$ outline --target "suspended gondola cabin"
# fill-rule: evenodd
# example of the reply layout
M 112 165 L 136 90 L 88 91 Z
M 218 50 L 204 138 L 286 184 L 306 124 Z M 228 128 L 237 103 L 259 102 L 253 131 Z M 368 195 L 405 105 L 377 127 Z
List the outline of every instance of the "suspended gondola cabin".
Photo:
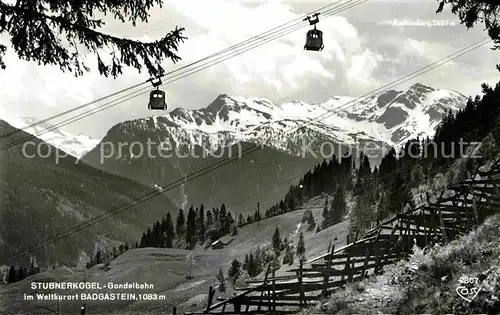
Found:
M 152 83 L 155 88 L 156 86 L 156 90 L 151 91 L 150 94 L 148 106 L 148 109 L 153 110 L 166 110 L 167 108 L 166 97 L 166 93 L 158 88 L 163 83 L 158 78 L 158 81 Z
M 166 95 L 164 91 L 160 90 L 155 90 L 150 92 L 150 95 L 148 107 L 151 110 L 166 110 L 167 108 L 166 99 Z
M 318 18 L 319 13 L 315 13 L 312 17 L 310 16 L 306 17 L 304 20 L 308 20 L 310 25 L 314 25 L 314 29 L 309 30 L 306 35 L 306 42 L 304 46 L 305 51 L 306 50 L 313 51 L 320 51 L 324 48 L 323 39 L 323 32 L 320 30 L 316 28 L 316 25 L 319 21 L 319 16 Z
M 316 51 L 320 51 L 324 48 L 323 39 L 323 32 L 317 29 L 312 29 L 307 32 L 306 37 L 306 43 L 304 47 L 305 50 Z

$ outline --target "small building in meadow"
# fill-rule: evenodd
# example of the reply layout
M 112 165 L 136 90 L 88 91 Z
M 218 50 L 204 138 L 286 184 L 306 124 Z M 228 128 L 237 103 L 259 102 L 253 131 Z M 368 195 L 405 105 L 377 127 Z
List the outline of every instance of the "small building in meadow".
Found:
M 222 241 L 220 239 L 216 241 L 211 244 L 212 250 L 223 249 L 224 245 Z

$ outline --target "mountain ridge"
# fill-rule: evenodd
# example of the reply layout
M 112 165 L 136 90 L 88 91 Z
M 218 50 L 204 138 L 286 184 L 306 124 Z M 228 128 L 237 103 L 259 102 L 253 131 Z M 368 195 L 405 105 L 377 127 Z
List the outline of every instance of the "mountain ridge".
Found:
M 114 125 L 108 132 L 122 124 L 133 129 L 145 125 L 151 128 L 167 129 L 173 134 L 172 141 L 182 143 L 188 146 L 193 143 L 205 145 L 209 143 L 212 150 L 240 142 L 261 143 L 292 154 L 298 154 L 289 148 L 297 145 L 295 132 L 301 129 L 312 134 L 318 134 L 331 141 L 349 145 L 355 145 L 359 140 L 381 142 L 388 146 L 397 146 L 413 137 L 431 136 L 447 109 L 455 111 L 463 107 L 467 100 L 464 95 L 454 90 L 446 89 L 436 89 L 417 82 L 404 91 L 390 90 L 365 98 L 335 96 L 322 103 L 308 104 L 299 100 L 278 104 L 261 97 L 246 98 L 238 96 L 231 96 L 225 93 L 220 94 L 204 108 L 190 110 L 179 107 L 174 109 L 165 115 L 159 115 L 129 120 Z M 106 136 L 99 140 L 80 133 L 75 135 L 59 129 L 48 122 L 40 124 L 36 118 L 24 117 L 7 121 L 13 126 L 31 134 L 77 158 L 81 158 L 101 143 Z
M 7 123 L 16 128 L 34 136 L 76 158 L 80 158 L 83 156 L 99 144 L 100 140 L 91 137 L 82 133 L 74 134 L 64 131 L 58 128 L 57 124 L 54 125 L 48 122 L 39 123 L 42 121 L 32 117 L 19 117 L 19 118 L 7 120 Z
M 157 128 L 170 131 L 175 141 L 201 143 L 200 135 L 206 137 L 216 148 L 240 142 L 261 142 L 280 150 L 289 151 L 283 141 L 293 141 L 295 131 L 302 128 L 322 135 L 332 141 L 353 146 L 358 140 L 382 142 L 389 146 L 397 146 L 411 138 L 432 136 L 443 115 L 449 110 L 455 112 L 464 107 L 467 99 L 463 94 L 452 90 L 434 88 L 418 83 L 403 91 L 390 90 L 364 99 L 342 96 L 335 96 L 322 103 L 308 104 L 301 101 L 294 101 L 278 104 L 262 97 L 248 98 L 220 94 L 205 108 L 191 110 L 176 108 L 166 115 L 148 117 L 122 122 L 133 128 Z M 274 140 L 280 137 L 281 143 Z
M 34 248 L 30 255 L 43 265 L 84 263 L 87 255 L 92 255 L 97 247 L 127 241 L 132 243 L 143 229 L 151 224 L 158 215 L 174 211 L 175 207 L 169 199 L 162 195 L 139 204 L 135 201 L 151 192 L 151 189 L 119 174 L 110 174 L 81 162 L 76 158 L 62 152 L 57 152 L 51 145 L 16 128 L 4 121 L 0 120 L 0 135 L 10 135 L 9 140 L 19 144 L 0 151 L 0 160 L 3 166 L 0 170 L 0 178 L 3 182 L 0 186 L 0 242 L 0 260 L 15 254 L 26 248 Z M 28 256 L 16 255 L 12 263 L 29 264 Z M 112 213 L 112 218 L 108 211 L 122 206 L 122 213 Z M 57 243 L 50 243 L 51 238 L 64 235 Z M 86 221 L 102 218 L 87 226 Z M 39 246 L 43 240 L 48 240 L 47 246 Z M 33 142 L 33 146 L 25 146 L 21 143 Z M 81 231 L 74 227 L 85 225 Z
M 173 182 L 185 183 L 169 192 L 169 197 L 179 205 L 205 203 L 209 208 L 224 204 L 238 203 L 250 194 L 258 198 L 263 207 L 269 206 L 280 200 L 287 189 L 279 186 L 265 196 L 259 196 L 262 187 L 271 187 L 288 176 L 306 171 L 322 160 L 345 152 L 359 149 L 355 145 L 369 143 L 378 152 L 396 143 L 390 139 L 396 136 L 400 142 L 415 135 L 432 135 L 435 128 L 447 110 L 457 110 L 465 105 L 467 99 L 461 94 L 447 90 L 438 90 L 421 84 L 417 84 L 404 91 L 391 90 L 359 101 L 353 97 L 337 96 L 323 103 L 310 104 L 300 101 L 277 104 L 263 98 L 244 98 L 220 94 L 205 108 L 194 110 L 177 108 L 164 115 L 130 120 L 117 124 L 111 128 L 101 142 L 114 147 L 116 152 L 105 155 L 95 148 L 82 158 L 84 162 L 112 173 L 121 174 L 151 187 L 169 185 Z M 166 143 L 171 151 L 197 153 L 184 158 L 175 153 L 167 158 L 148 156 L 136 156 L 127 146 L 117 156 L 116 148 L 133 142 L 145 145 L 151 141 L 158 147 Z M 250 159 L 238 158 L 234 163 L 193 182 L 187 182 L 188 175 L 219 163 L 226 164 L 223 158 L 228 158 L 215 153 L 241 152 L 257 145 L 261 147 Z M 242 212 L 254 211 L 255 201 L 250 201 L 241 205 Z M 207 151 L 212 154 L 208 157 L 199 154 Z M 325 121 L 317 120 L 317 116 L 326 117 Z M 347 103 L 355 105 L 347 108 Z M 236 192 L 235 187 L 241 190 Z

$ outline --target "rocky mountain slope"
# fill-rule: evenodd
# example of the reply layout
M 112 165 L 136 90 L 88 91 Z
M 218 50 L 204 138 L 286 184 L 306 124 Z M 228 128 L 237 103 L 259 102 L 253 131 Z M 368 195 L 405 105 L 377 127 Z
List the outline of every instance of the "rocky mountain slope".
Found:
M 222 203 L 234 208 L 237 213 L 255 212 L 256 203 L 260 201 L 261 209 L 269 206 L 284 195 L 290 185 L 299 180 L 301 176 L 315 165 L 319 161 L 311 157 L 299 157 L 268 147 L 261 148 L 249 143 L 240 143 L 222 149 L 216 152 L 216 157 L 207 155 L 204 159 L 194 156 L 203 156 L 203 148 L 199 146 L 189 149 L 182 147 L 172 147 L 180 154 L 170 153 L 170 157 L 164 158 L 158 155 L 154 157 L 142 156 L 135 156 L 125 151 L 120 158 L 118 153 L 100 161 L 101 156 L 106 156 L 97 149 L 92 150 L 88 155 L 83 158 L 84 162 L 111 173 L 124 175 L 154 189 L 161 190 L 174 202 L 179 206 L 197 205 L 202 204 L 207 208 L 220 207 Z M 125 133 L 113 134 L 108 133 L 109 139 L 115 139 L 112 143 L 116 149 L 120 143 L 130 143 L 134 141 L 145 144 L 149 139 L 148 133 L 140 136 L 131 136 Z M 150 132 L 149 135 L 152 136 L 158 132 Z M 188 154 L 184 157 L 178 156 Z
M 242 142 L 262 142 L 270 146 L 293 154 L 297 154 L 296 146 L 303 141 L 307 143 L 319 135 L 335 143 L 351 145 L 363 140 L 368 141 L 381 142 L 394 146 L 416 136 L 432 136 L 443 115 L 448 109 L 455 111 L 465 106 L 467 98 L 460 93 L 449 90 L 438 90 L 417 83 L 404 91 L 391 90 L 368 98 L 334 97 L 324 103 L 314 104 L 307 104 L 299 101 L 282 104 L 276 104 L 266 99 L 234 97 L 223 94 L 218 96 L 208 107 L 197 110 L 186 110 L 178 107 L 166 116 L 158 116 L 134 121 L 133 126 L 138 129 L 151 129 L 168 131 L 176 143 L 206 143 L 210 148 Z
M 432 135 L 443 114 L 449 109 L 453 111 L 463 107 L 467 99 L 460 93 L 450 90 L 438 90 L 418 83 L 403 91 L 390 90 L 378 95 L 361 99 L 350 97 L 334 97 L 324 103 L 308 104 L 299 101 L 282 104 L 276 104 L 266 99 L 234 97 L 221 94 L 208 107 L 197 110 L 188 110 L 177 108 L 165 116 L 157 116 L 134 121 L 132 128 L 157 128 L 169 131 L 172 135 L 172 141 L 178 143 L 198 143 L 212 149 L 240 142 L 262 142 L 277 149 L 295 153 L 300 152 L 301 143 L 308 143 L 319 135 L 337 143 L 351 145 L 360 141 L 373 141 L 395 146 L 413 137 Z M 80 158 L 97 146 L 100 141 L 82 134 L 74 135 L 64 131 L 48 122 L 33 126 L 37 119 L 25 117 L 7 121 L 13 126 L 36 136 L 50 144 L 65 151 L 75 157 Z
M 57 158 L 55 148 L 44 144 L 40 139 L 32 138 L 34 146 L 26 146 L 23 151 L 23 144 L 0 151 L 0 162 L 2 166 L 0 170 L 0 265 L 23 262 L 33 256 L 43 264 L 67 263 L 74 264 L 87 254 L 92 254 L 96 244 L 111 244 L 115 241 L 135 241 L 139 234 L 160 216 L 167 212 L 176 210 L 171 202 L 164 196 L 153 198 L 139 205 L 133 205 L 133 200 L 148 193 L 149 189 L 129 179 L 109 174 L 81 163 L 71 156 Z M 101 219 L 108 211 L 128 203 L 132 204 L 131 208 L 122 211 L 110 218 L 103 220 L 88 228 L 64 238 L 55 244 L 49 245 L 27 255 L 17 256 L 12 262 L 6 259 L 22 250 L 50 239 L 90 219 Z M 0 135 L 12 135 L 0 141 L 2 148 L 18 139 L 23 139 L 29 135 L 12 127 L 4 121 L 0 121 Z
M 250 99 L 220 95 L 205 108 L 194 110 L 176 109 L 164 116 L 156 116 L 123 122 L 111 128 L 100 144 L 81 159 L 87 163 L 107 171 L 129 177 L 151 187 L 167 185 L 175 181 L 182 183 L 188 174 L 205 168 L 230 156 L 230 152 L 237 153 L 253 146 L 264 146 L 260 150 L 223 167 L 173 189 L 169 192 L 172 200 L 180 204 L 203 203 L 207 206 L 218 206 L 222 203 L 238 203 L 242 212 L 253 211 L 257 200 L 265 207 L 283 197 L 292 181 L 279 187 L 275 185 L 295 174 L 299 175 L 324 158 L 328 158 L 356 144 L 371 144 L 370 149 L 380 150 L 388 146 L 398 145 L 411 137 L 432 135 L 443 114 L 449 109 L 454 111 L 466 105 L 466 97 L 457 92 L 446 90 L 437 90 L 418 83 L 403 91 L 390 91 L 368 98 L 335 97 L 322 104 L 308 104 L 298 101 L 278 105 L 268 100 L 258 98 Z M 263 196 L 260 191 L 275 186 Z

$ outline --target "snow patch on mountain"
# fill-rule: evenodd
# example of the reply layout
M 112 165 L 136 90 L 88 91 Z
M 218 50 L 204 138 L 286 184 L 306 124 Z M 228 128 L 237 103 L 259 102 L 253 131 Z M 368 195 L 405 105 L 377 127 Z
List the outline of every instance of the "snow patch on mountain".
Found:
M 194 110 L 176 108 L 167 115 L 144 118 L 127 121 L 114 126 L 108 134 L 113 130 L 133 135 L 138 131 L 148 131 L 160 142 L 169 142 L 173 146 L 189 146 L 198 145 L 207 150 L 214 151 L 220 148 L 244 142 L 268 145 L 279 150 L 295 153 L 309 143 L 317 141 L 327 141 L 350 146 L 363 142 L 373 142 L 397 147 L 409 139 L 417 137 L 432 137 L 444 114 L 449 110 L 456 111 L 465 106 L 467 99 L 464 95 L 452 90 L 436 89 L 417 83 L 403 91 L 390 90 L 370 97 L 358 98 L 346 96 L 335 96 L 322 103 L 310 104 L 300 101 L 294 101 L 278 104 L 266 99 L 258 97 L 251 98 L 221 94 L 205 108 Z M 81 134 L 75 135 L 63 131 L 48 123 L 31 126 L 38 121 L 32 118 L 18 118 L 8 122 L 15 127 L 21 129 L 74 156 L 80 158 L 99 144 L 99 140 Z
M 370 97 L 358 98 L 343 96 L 333 97 L 323 103 L 309 104 L 299 101 L 295 101 L 279 104 L 263 98 L 249 98 L 221 94 L 205 108 L 194 110 L 178 108 L 163 116 L 156 116 L 125 122 L 116 127 L 122 132 L 133 133 L 135 128 L 152 132 L 161 131 L 158 135 L 168 135 L 167 140 L 179 144 L 189 146 L 196 144 L 211 150 L 241 142 L 262 143 L 287 152 L 292 148 L 316 139 L 326 140 L 345 145 L 352 145 L 365 141 L 375 142 L 397 147 L 411 138 L 433 136 L 436 128 L 445 113 L 449 110 L 456 111 L 465 106 L 467 99 L 464 95 L 452 90 L 436 89 L 418 83 L 403 91 L 390 90 Z
M 46 122 L 38 124 L 39 120 L 28 117 L 22 117 L 24 118 L 9 119 L 8 123 L 14 127 L 19 129 L 36 137 L 61 150 L 77 158 L 81 158 L 87 153 L 99 144 L 100 140 L 91 137 L 83 134 L 77 134 L 75 135 L 58 129 L 57 127 Z

